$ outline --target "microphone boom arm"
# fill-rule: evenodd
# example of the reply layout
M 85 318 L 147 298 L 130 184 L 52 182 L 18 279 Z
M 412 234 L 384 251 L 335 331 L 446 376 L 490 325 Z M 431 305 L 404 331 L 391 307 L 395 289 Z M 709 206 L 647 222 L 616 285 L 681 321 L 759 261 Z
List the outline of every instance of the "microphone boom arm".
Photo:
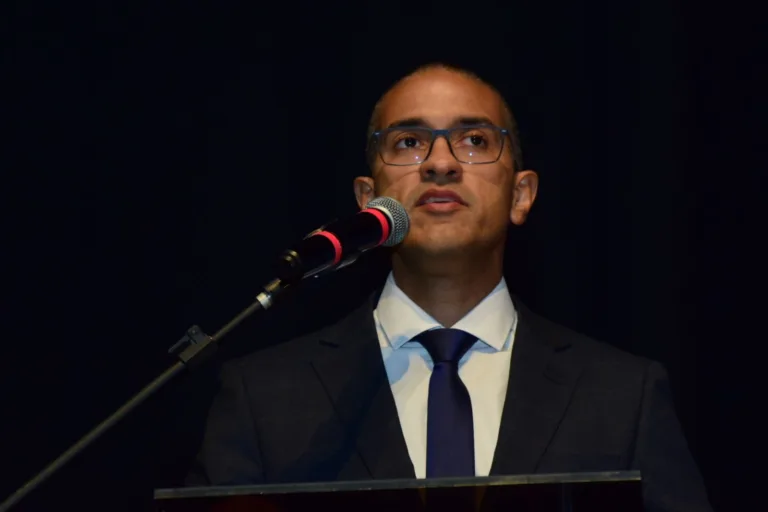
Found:
M 357 260 L 361 253 L 380 245 L 393 246 L 402 242 L 409 229 L 410 223 L 407 212 L 400 203 L 390 197 L 377 197 L 370 201 L 364 210 L 345 223 L 332 222 L 326 226 L 336 234 L 326 233 L 326 238 L 318 237 L 323 228 L 313 231 L 301 242 L 306 254 L 302 255 L 293 250 L 286 251 L 280 261 L 282 265 L 279 277 L 266 285 L 253 303 L 242 311 L 212 336 L 208 336 L 196 326 L 191 327 L 181 339 L 168 350 L 179 359 L 159 376 L 27 482 L 0 504 L 0 512 L 6 512 L 97 439 L 105 432 L 177 375 L 185 368 L 193 369 L 209 359 L 215 352 L 221 339 L 243 321 L 258 310 L 270 309 L 277 294 L 306 277 L 320 277 L 352 264 Z M 329 246 L 327 239 L 336 241 Z
M 219 341 L 227 334 L 258 310 L 267 310 L 272 306 L 275 296 L 289 286 L 276 279 L 267 284 L 251 305 L 243 310 L 212 336 L 208 336 L 196 326 L 191 327 L 181 339 L 169 349 L 169 353 L 173 354 L 178 360 L 108 417 L 75 443 L 34 477 L 19 488 L 0 505 L 0 512 L 6 512 L 39 486 L 81 452 L 138 406 L 169 382 L 185 368 L 193 369 L 209 359 L 216 351 Z

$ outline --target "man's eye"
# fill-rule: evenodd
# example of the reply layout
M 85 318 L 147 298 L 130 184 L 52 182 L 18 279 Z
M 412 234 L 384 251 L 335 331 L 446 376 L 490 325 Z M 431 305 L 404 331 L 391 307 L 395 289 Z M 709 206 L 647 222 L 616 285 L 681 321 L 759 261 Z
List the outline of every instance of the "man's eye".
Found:
M 419 148 L 420 142 L 417 138 L 413 137 L 404 137 L 398 141 L 395 146 L 398 149 L 408 149 Z
M 479 134 L 470 135 L 465 137 L 462 142 L 467 145 L 476 146 L 481 146 L 486 145 L 486 140 L 484 136 Z

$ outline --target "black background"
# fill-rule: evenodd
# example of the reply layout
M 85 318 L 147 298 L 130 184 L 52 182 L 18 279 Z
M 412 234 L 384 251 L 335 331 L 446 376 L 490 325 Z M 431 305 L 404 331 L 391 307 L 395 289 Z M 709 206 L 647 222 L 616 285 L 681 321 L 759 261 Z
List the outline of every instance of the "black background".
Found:
M 1 115 L 10 129 L 3 137 L 4 254 L 2 324 L 0 495 L 7 496 L 168 365 L 167 349 L 194 323 L 212 333 L 249 302 L 271 275 L 270 264 L 284 247 L 320 224 L 355 211 L 352 177 L 366 173 L 364 149 L 367 119 L 378 96 L 398 78 L 418 65 L 437 60 L 468 67 L 500 87 L 518 117 L 526 166 L 540 172 L 540 194 L 527 226 L 513 231 L 507 262 L 507 282 L 529 307 L 548 318 L 639 355 L 659 360 L 668 368 L 681 421 L 717 510 L 735 510 L 747 500 L 750 472 L 761 473 L 760 424 L 748 417 L 766 401 L 746 379 L 755 374 L 748 363 L 762 358 L 761 293 L 757 280 L 763 229 L 759 221 L 762 137 L 759 126 L 763 72 L 756 47 L 759 18 L 735 6 L 650 2 L 545 3 L 361 3 L 341 6 L 178 2 L 85 3 L 21 2 L 2 6 L 4 96 Z M 215 364 L 175 381 L 24 501 L 18 510 L 136 510 L 150 503 L 152 488 L 178 485 L 196 449 L 213 388 Z M 386 276 L 385 254 L 370 253 L 359 265 L 308 285 L 265 316 L 250 321 L 228 339 L 221 356 L 231 357 L 331 322 L 356 304 Z

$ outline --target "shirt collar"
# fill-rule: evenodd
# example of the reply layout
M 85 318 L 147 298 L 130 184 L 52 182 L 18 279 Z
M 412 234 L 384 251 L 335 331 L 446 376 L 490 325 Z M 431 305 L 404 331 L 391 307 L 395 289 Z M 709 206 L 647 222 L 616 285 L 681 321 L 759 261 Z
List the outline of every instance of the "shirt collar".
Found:
M 390 346 L 396 350 L 422 332 L 431 329 L 444 327 L 410 299 L 396 284 L 392 273 L 390 273 L 384 286 L 374 315 Z M 468 332 L 489 346 L 498 351 L 502 350 L 517 320 L 517 314 L 503 277 L 494 290 L 452 327 Z

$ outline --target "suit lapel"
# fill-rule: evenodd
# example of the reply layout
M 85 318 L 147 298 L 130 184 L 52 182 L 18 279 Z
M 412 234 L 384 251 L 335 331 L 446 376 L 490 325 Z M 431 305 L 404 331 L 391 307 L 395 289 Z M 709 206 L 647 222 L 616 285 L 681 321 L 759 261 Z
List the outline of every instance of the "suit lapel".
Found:
M 400 424 L 395 403 L 382 358 L 373 317 L 373 308 L 378 296 L 374 296 L 366 305 L 352 314 L 320 342 L 323 347 L 311 363 L 334 405 L 337 414 L 345 426 L 348 436 L 356 442 L 357 450 L 373 479 L 411 478 L 415 475 Z
M 563 336 L 553 336 L 543 321 L 515 300 L 515 304 L 519 317 L 513 349 L 509 380 L 498 440 L 491 471 L 492 475 L 526 474 L 534 473 L 565 412 L 581 371 L 581 366 L 572 355 L 568 344 L 563 342 Z
M 312 364 L 350 438 L 355 440 L 357 451 L 373 479 L 415 478 L 415 474 L 405 442 L 395 404 L 382 359 L 373 317 L 373 310 L 378 298 L 376 293 L 366 304 L 329 331 L 319 342 L 322 347 Z M 564 337 L 551 332 L 551 327 L 515 299 L 518 319 L 506 398 L 503 409 L 500 431 L 490 475 L 502 475 L 534 473 L 566 410 L 582 369 L 581 365 L 571 352 L 569 344 L 562 341 Z

